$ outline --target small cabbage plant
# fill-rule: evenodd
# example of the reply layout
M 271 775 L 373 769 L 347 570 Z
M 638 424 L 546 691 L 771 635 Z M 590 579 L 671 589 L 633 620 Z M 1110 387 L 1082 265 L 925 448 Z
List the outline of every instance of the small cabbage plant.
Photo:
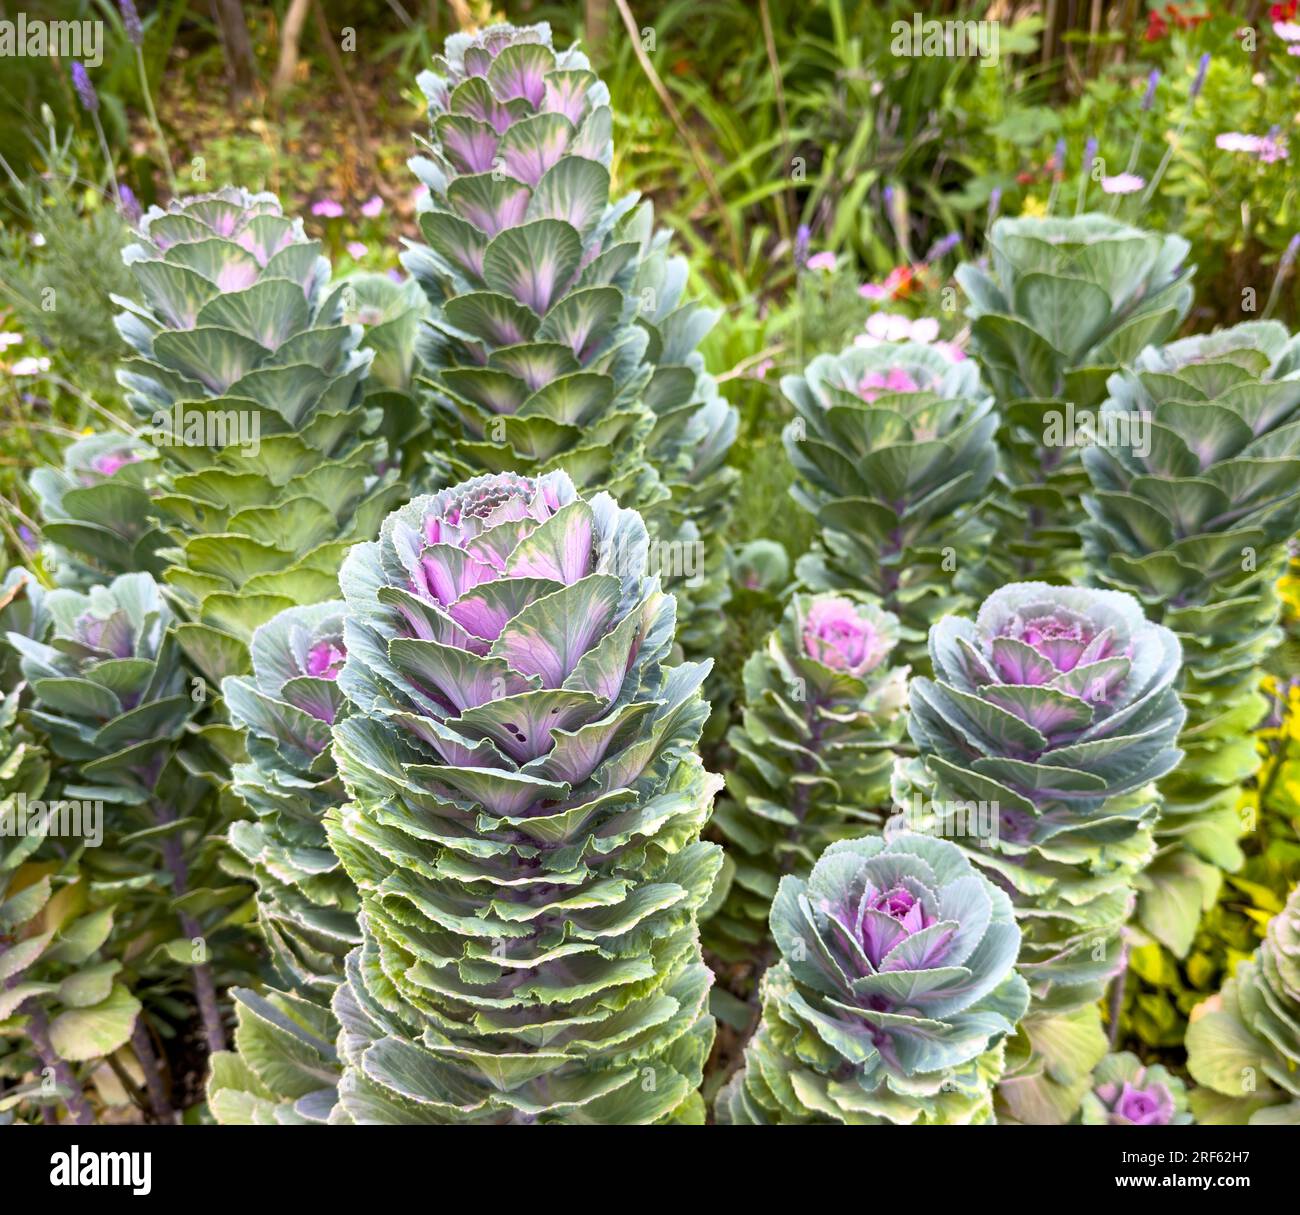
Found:
M 744 1124 L 833 1123 L 853 1125 L 889 1123 L 973 1123 L 994 1121 L 992 1086 L 1003 1069 L 1005 1040 L 1029 1005 L 1029 988 L 1014 968 L 1021 940 L 1010 900 L 950 842 L 904 832 L 887 842 L 880 836 L 834 843 L 821 855 L 807 880 L 784 876 L 772 908 L 771 927 L 782 958 L 763 978 L 763 1020 L 745 1052 L 744 1066 L 720 1093 L 716 1109 L 719 1121 Z
M 189 724 L 197 709 L 175 640 L 173 616 L 153 578 L 135 572 L 83 593 L 61 588 L 43 596 L 51 625 L 44 641 L 13 630 L 8 636 L 34 697 L 29 719 L 48 735 L 50 750 L 72 766 L 77 780 L 63 789 L 64 796 L 104 807 L 103 846 L 87 849 L 82 864 L 91 880 L 116 883 L 118 892 L 132 891 L 143 909 L 133 922 L 137 932 L 147 926 L 148 945 L 164 944 L 169 974 L 188 973 L 210 1051 L 223 1049 L 224 1037 L 209 949 L 219 920 L 246 896 L 247 887 L 222 881 L 216 869 L 218 840 L 209 834 L 212 805 L 206 781 L 189 773 L 182 754 Z
M 947 617 L 929 635 L 934 678 L 914 678 L 909 693 L 909 730 L 921 757 L 903 776 L 900 798 L 915 796 L 934 832 L 960 843 L 972 860 L 1011 892 L 1024 935 L 1020 967 L 1035 996 L 1001 1089 L 1005 1113 L 1019 1121 L 1067 1121 L 1078 1108 L 1092 1069 L 1107 1049 L 1096 1001 L 1123 966 L 1122 932 L 1134 900 L 1134 881 L 1153 853 L 1152 828 L 1158 811 L 1154 782 L 1175 767 L 1181 755 L 1175 744 L 1185 715 L 1174 687 L 1180 668 L 1180 643 L 1169 629 L 1147 622 L 1136 599 L 1120 592 L 1020 583 L 1004 587 L 984 601 L 975 620 Z
M 333 727 L 335 759 L 352 801 L 326 819 L 330 842 L 360 892 L 362 945 L 347 958 L 345 980 L 334 996 L 344 1071 L 333 1121 L 364 1123 L 647 1122 L 703 1119 L 697 1088 L 714 1032 L 706 1002 L 712 977 L 701 959 L 697 919 L 721 865 L 720 849 L 699 840 L 717 785 L 693 751 L 708 711 L 697 692 L 708 664 L 667 665 L 674 629 L 674 602 L 644 570 L 648 535 L 640 517 L 603 494 L 580 496 L 566 473 L 487 475 L 410 503 L 386 519 L 378 541 L 354 548 L 342 570 L 345 660 L 338 682 L 351 708 Z
M 709 946 L 730 961 L 752 957 L 766 942 L 770 905 L 782 874 L 805 876 L 828 843 L 879 828 L 887 816 L 894 751 L 903 733 L 907 670 L 892 663 L 898 635 L 897 619 L 857 594 L 796 595 L 764 647 L 750 656 L 744 668 L 745 700 L 742 723 L 727 735 L 734 760 L 727 777 L 728 797 L 719 803 L 712 821 L 729 847 L 723 877 L 727 894 L 706 927 Z
M 40 505 L 45 562 L 58 586 L 82 590 L 122 573 L 143 572 L 160 575 L 166 564 L 156 554 L 166 539 L 151 518 L 150 478 L 157 467 L 157 453 L 141 440 L 123 434 L 103 433 L 79 438 L 63 450 L 60 468 L 39 468 L 33 471 L 28 482 Z
M 1131 371 L 1113 377 L 1098 428 L 1098 443 L 1083 455 L 1093 492 L 1085 498 L 1087 550 L 1094 578 L 1139 596 L 1152 615 L 1179 635 L 1184 651 L 1185 761 L 1162 782 L 1163 808 L 1158 833 L 1163 853 L 1146 874 L 1139 910 L 1142 927 L 1181 958 L 1190 950 L 1202 910 L 1213 905 L 1224 872 L 1239 869 L 1245 859 L 1237 842 L 1244 828 L 1239 810 L 1243 786 L 1259 769 L 1260 755 L 1250 733 L 1268 710 L 1259 688 L 1263 660 L 1281 638 L 1276 584 L 1300 507 L 1300 345 L 1276 322 L 1257 322 L 1143 351 Z
M 1080 1113 L 1080 1122 L 1093 1125 L 1152 1126 L 1189 1124 L 1194 1120 L 1188 1110 L 1187 1088 L 1181 1078 L 1160 1064 L 1145 1065 L 1135 1054 L 1124 1052 L 1108 1055 L 1094 1068 L 1091 1091 L 1085 1096 Z
M 1241 964 L 1220 993 L 1194 1008 L 1186 1036 L 1189 1072 L 1202 1087 L 1192 1092 L 1192 1108 L 1199 1122 L 1213 1124 L 1300 1125 L 1300 889 L 1293 889 L 1284 908 L 1269 922 L 1266 936 L 1251 959 Z
M 786 376 L 781 388 L 796 410 L 796 418 L 785 430 L 785 446 L 797 476 L 791 495 L 817 519 L 820 531 L 816 548 L 797 564 L 801 583 L 815 589 L 860 588 L 872 593 L 905 624 L 908 659 L 924 662 L 924 637 L 933 618 L 965 605 L 955 583 L 958 574 L 976 565 L 988 536 L 977 509 L 996 471 L 996 413 L 973 360 L 953 363 L 928 346 L 910 343 L 851 348 L 836 356 L 818 355 L 800 376 Z

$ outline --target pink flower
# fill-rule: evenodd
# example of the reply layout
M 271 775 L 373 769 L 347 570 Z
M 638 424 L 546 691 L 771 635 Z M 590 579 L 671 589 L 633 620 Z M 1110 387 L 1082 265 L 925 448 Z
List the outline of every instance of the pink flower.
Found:
M 906 371 L 900 368 L 891 368 L 887 373 L 869 372 L 858 382 L 857 391 L 864 401 L 873 402 L 884 392 L 914 392 L 919 390 L 919 386 Z
M 1114 176 L 1102 178 L 1101 185 L 1104 193 L 1114 195 L 1124 195 L 1136 192 L 1146 185 L 1145 179 L 1135 174 L 1124 172 Z
M 1252 154 L 1256 154 L 1260 151 L 1261 137 L 1234 132 L 1228 132 L 1217 135 L 1215 142 L 1217 147 L 1222 150 Z
M 336 200 L 327 198 L 320 200 L 312 205 L 311 212 L 313 216 L 329 218 L 340 218 L 344 213 L 343 207 Z
M 834 253 L 827 251 L 822 251 L 809 257 L 806 264 L 808 270 L 818 271 L 835 272 L 837 259 Z
M 1288 149 L 1284 137 L 1279 137 L 1275 130 L 1264 136 L 1259 136 L 1235 132 L 1223 133 L 1215 137 L 1216 146 L 1222 150 L 1256 156 L 1262 164 L 1272 164 L 1279 160 L 1288 159 Z
M 11 373 L 15 376 L 33 376 L 49 371 L 51 364 L 50 358 L 44 357 L 25 357 L 14 363 L 10 369 Z
M 1289 42 L 1300 41 L 1300 24 L 1288 21 L 1280 21 L 1273 24 L 1274 33 L 1284 41 Z
M 858 677 L 874 669 L 883 659 L 891 646 L 871 621 L 848 599 L 836 596 L 829 596 L 814 600 L 805 619 L 802 638 L 805 655 L 825 666 Z
M 867 335 L 881 342 L 894 342 L 906 340 L 912 329 L 912 322 L 903 315 L 884 312 L 877 312 L 867 319 L 866 326 Z
M 366 245 L 359 241 L 351 241 L 346 246 L 346 252 L 355 260 L 359 260 L 366 256 L 368 249 Z
M 946 341 L 939 341 L 934 344 L 933 348 L 953 363 L 964 361 L 967 357 L 963 349 L 957 343 Z
M 23 335 L 17 333 L 5 332 L 0 332 L 0 350 L 4 349 L 10 346 L 21 344 L 24 340 Z
M 931 344 L 939 335 L 939 324 L 933 317 L 921 317 L 912 322 L 909 336 L 912 341 L 924 344 Z
M 367 218 L 376 218 L 382 213 L 384 205 L 383 200 L 380 196 L 374 195 L 363 204 L 360 209 L 363 216 Z

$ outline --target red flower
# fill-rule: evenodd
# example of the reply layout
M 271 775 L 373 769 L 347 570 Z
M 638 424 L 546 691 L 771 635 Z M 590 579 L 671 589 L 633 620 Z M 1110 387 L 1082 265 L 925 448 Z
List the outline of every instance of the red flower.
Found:
M 1148 23 L 1144 35 L 1145 41 L 1154 42 L 1168 35 L 1168 25 L 1157 11 L 1153 10 L 1148 13 Z
M 1290 22 L 1296 17 L 1298 8 L 1300 8 L 1300 0 L 1287 0 L 1287 2 L 1274 4 L 1270 7 L 1270 18 L 1276 22 Z

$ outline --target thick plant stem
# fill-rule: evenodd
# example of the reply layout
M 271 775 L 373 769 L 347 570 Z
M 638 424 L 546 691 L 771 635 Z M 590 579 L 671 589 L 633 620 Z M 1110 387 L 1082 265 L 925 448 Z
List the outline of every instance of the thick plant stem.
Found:
M 131 1040 L 133 1049 L 143 1074 L 152 1112 L 161 1123 L 172 1123 L 174 1116 L 173 1111 L 168 1101 L 162 1081 L 157 1058 L 153 1049 L 142 1011 L 136 1021 Z
M 65 1103 L 74 1123 L 80 1125 L 91 1125 L 95 1122 L 93 1113 L 69 1064 L 56 1053 L 49 1037 L 47 1019 L 43 1010 L 36 1008 L 28 1014 L 27 1033 L 37 1055 L 46 1069 L 50 1070 L 61 1087 L 68 1091 Z
M 216 1053 L 226 1049 L 225 1034 L 220 1015 L 211 968 L 205 962 L 192 965 L 192 982 L 203 1025 L 209 1052 Z M 173 834 L 163 842 L 161 850 L 165 866 L 172 876 L 173 896 L 179 898 L 187 892 L 188 869 L 179 840 Z M 203 938 L 202 928 L 192 916 L 182 913 L 178 916 L 183 935 L 192 941 Z M 155 818 L 160 825 L 171 821 L 175 816 L 170 807 L 155 805 Z
M 1128 969 L 1126 964 L 1124 968 L 1112 981 L 1108 1007 L 1109 1015 L 1109 1047 L 1113 1052 L 1117 1047 L 1120 1031 L 1120 1019 L 1124 999 Z

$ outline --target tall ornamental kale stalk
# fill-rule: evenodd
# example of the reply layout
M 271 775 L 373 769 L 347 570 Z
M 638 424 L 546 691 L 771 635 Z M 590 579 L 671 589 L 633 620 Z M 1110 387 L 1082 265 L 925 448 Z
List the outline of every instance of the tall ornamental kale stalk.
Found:
M 338 682 L 352 708 L 333 728 L 335 758 L 353 801 L 326 819 L 331 843 L 361 893 L 363 944 L 346 959 L 346 979 L 334 998 L 345 1070 L 334 1120 L 362 1123 L 638 1123 L 703 1120 L 697 1088 L 714 1029 L 705 1005 L 712 977 L 702 961 L 696 920 L 721 864 L 720 849 L 698 839 L 718 783 L 693 751 L 708 710 L 697 692 L 708 664 L 664 665 L 673 643 L 674 602 L 644 570 L 648 535 L 640 518 L 602 493 L 585 499 L 562 471 L 532 479 L 508 473 L 484 476 L 409 504 L 385 520 L 378 542 L 356 547 L 343 568 L 346 660 Z
M 818 520 L 820 533 L 816 547 L 797 564 L 800 582 L 814 589 L 866 589 L 903 622 L 908 660 L 924 662 L 924 639 L 931 620 L 966 603 L 956 589 L 958 577 L 978 563 L 988 535 L 975 508 L 988 490 L 996 469 L 996 414 L 973 361 L 952 363 L 930 347 L 911 342 L 848 350 L 815 358 L 802 376 L 786 376 L 781 385 L 797 414 L 785 432 L 785 445 L 797 476 L 791 495 Z
M 655 232 L 652 207 L 629 195 L 611 203 L 612 123 L 608 90 L 579 49 L 556 50 L 547 23 L 523 27 L 496 25 L 475 35 L 456 34 L 418 83 L 428 99 L 430 130 L 411 166 L 429 192 L 419 221 L 427 245 L 411 247 L 403 260 L 432 303 L 420 356 L 446 443 L 437 450 L 456 478 L 503 470 L 533 476 L 562 466 L 583 494 L 602 489 L 643 514 L 655 540 L 665 545 L 658 564 L 682 604 L 683 642 L 707 653 L 724 627 L 718 612 L 727 594 L 722 536 L 735 474 L 722 466 L 738 424 L 695 350 L 716 317 L 683 297 L 688 272 L 684 259 L 668 256 L 666 232 Z
M 712 821 L 729 847 L 721 883 L 727 895 L 706 925 L 706 938 L 713 951 L 731 962 L 752 956 L 765 945 L 771 902 L 783 873 L 805 876 L 826 846 L 837 839 L 866 834 L 881 827 L 889 804 L 893 750 L 903 731 L 907 669 L 889 663 L 897 641 L 897 620 L 858 595 L 796 595 L 764 647 L 750 656 L 744 667 L 745 701 L 742 723 L 727 736 L 735 760 L 727 776 L 728 797 L 717 806 Z
M 104 803 L 103 846 L 87 849 L 81 864 L 89 880 L 127 902 L 132 938 L 121 945 L 147 971 L 159 951 L 166 962 L 160 981 L 188 976 L 210 1051 L 223 1048 L 224 1035 L 210 953 L 221 921 L 246 895 L 247 887 L 222 883 L 216 867 L 218 841 L 210 835 L 213 807 L 206 781 L 189 773 L 182 754 L 187 728 L 197 709 L 176 644 L 172 614 L 150 575 L 125 574 L 85 594 L 61 588 L 43 596 L 52 625 L 44 639 L 10 631 L 8 641 L 20 655 L 22 672 L 34 697 L 29 720 L 48 735 L 50 751 L 72 766 L 75 783 L 66 783 L 62 796 L 89 804 Z
M 137 355 L 118 372 L 133 407 L 149 424 L 148 437 L 160 448 L 166 468 L 152 506 L 168 532 L 166 583 L 183 604 L 187 620 L 176 629 L 181 647 L 212 682 L 248 669 L 247 645 L 255 628 L 283 609 L 336 597 L 338 567 L 351 543 L 371 537 L 400 493 L 393 471 L 379 472 L 386 454 L 382 439 L 366 438 L 372 419 L 363 406 L 363 381 L 374 352 L 357 350 L 362 327 L 343 323 L 346 287 L 329 285 L 330 266 L 298 221 L 285 217 L 275 196 L 226 188 L 149 209 L 124 256 L 141 293 L 140 302 L 121 300 L 120 331 Z
M 1009 899 L 950 842 L 904 833 L 887 842 L 879 837 L 840 841 L 824 851 L 807 880 L 784 876 L 772 908 L 771 928 L 783 957 L 763 978 L 763 1020 L 745 1052 L 744 1066 L 720 1093 L 715 1109 L 720 1122 L 744 1124 L 965 1124 L 994 1122 L 992 1088 L 1004 1066 L 1005 1041 L 1030 1003 L 1027 985 L 1014 969 L 1021 938 Z
M 1294 889 L 1284 908 L 1270 921 L 1266 937 L 1250 960 L 1241 964 L 1219 993 L 1194 1009 L 1187 1033 L 1188 1070 L 1202 1088 L 1192 1091 L 1192 1108 L 1199 1122 L 1213 1124 L 1300 1125 L 1300 887 Z
M 1000 218 L 989 232 L 990 265 L 961 265 L 956 278 L 968 297 L 971 345 L 995 393 L 1001 415 L 1000 445 L 1003 455 L 999 491 L 989 504 L 998 539 L 989 551 L 983 580 L 988 590 L 1015 576 L 1067 582 L 1077 578 L 1081 568 L 1078 499 L 1088 486 L 1078 455 L 1089 440 L 1087 423 L 1106 396 L 1107 377 L 1150 344 L 1159 343 L 1174 333 L 1192 304 L 1191 268 L 1184 265 L 1190 246 L 1182 237 L 1141 230 L 1099 213 L 1072 217 Z
M 1223 871 L 1241 868 L 1242 784 L 1256 774 L 1261 761 L 1251 734 L 1268 710 L 1259 686 L 1264 660 L 1281 639 L 1275 583 L 1286 562 L 1286 541 L 1295 530 L 1300 501 L 1300 345 L 1277 323 L 1260 321 L 1146 350 L 1130 372 L 1113 377 L 1101 418 L 1100 443 L 1083 456 L 1093 492 L 1085 498 L 1087 550 L 1094 578 L 1137 595 L 1150 613 L 1179 635 L 1185 655 L 1182 695 L 1189 716 L 1181 742 L 1187 758 L 1162 784 L 1161 853 L 1146 875 L 1139 910 L 1142 927 L 1180 958 L 1188 954 L 1201 912 L 1214 905 Z
M 230 844 L 250 865 L 258 886 L 258 921 L 284 991 L 232 989 L 236 1004 L 235 1052 L 215 1057 L 208 1088 L 210 1106 L 219 1123 L 279 1123 L 324 1122 L 335 1103 L 339 1069 L 334 1043 L 337 1032 L 329 1001 L 343 974 L 343 957 L 359 943 L 357 894 L 325 838 L 324 813 L 347 800 L 330 750 L 331 727 L 347 708 L 336 681 L 344 660 L 342 602 L 288 609 L 257 629 L 251 644 L 253 676 L 227 678 L 222 693 L 234 723 L 245 731 L 250 762 L 233 767 L 233 789 L 256 814 L 256 822 L 234 822 L 228 831 Z
M 1122 934 L 1134 901 L 1134 882 L 1152 854 L 1157 804 L 1154 782 L 1175 767 L 1181 754 L 1174 745 L 1185 716 L 1175 688 L 1180 662 L 1180 642 L 1169 629 L 1147 622 L 1136 599 L 1120 592 L 1020 583 L 1003 587 L 984 602 L 975 621 L 947 616 L 930 631 L 934 679 L 915 678 L 909 689 L 909 730 L 921 756 L 900 779 L 899 800 L 925 795 L 929 805 L 914 805 L 933 832 L 958 843 L 976 865 L 1010 893 L 1024 934 L 1019 967 L 1035 999 L 1009 1054 L 1007 1076 L 1000 1088 L 1001 1112 L 1019 1122 L 1069 1121 L 1088 1087 L 1090 1071 L 1107 1050 L 1097 1000 L 1124 965 Z

